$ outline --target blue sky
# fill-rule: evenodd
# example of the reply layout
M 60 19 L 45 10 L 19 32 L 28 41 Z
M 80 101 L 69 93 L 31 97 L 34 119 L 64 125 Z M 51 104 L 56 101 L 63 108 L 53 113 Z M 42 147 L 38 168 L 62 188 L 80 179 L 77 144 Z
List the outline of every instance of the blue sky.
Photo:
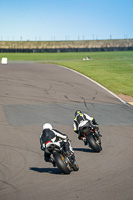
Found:
M 34 40 L 32 41 L 41 40 L 49 41 L 58 40 L 82 40 L 105 39 L 118 39 L 133 38 L 133 0 L 63 0 L 21 0 L 23 1 L 15 0 L 0 0 L 0 40 Z

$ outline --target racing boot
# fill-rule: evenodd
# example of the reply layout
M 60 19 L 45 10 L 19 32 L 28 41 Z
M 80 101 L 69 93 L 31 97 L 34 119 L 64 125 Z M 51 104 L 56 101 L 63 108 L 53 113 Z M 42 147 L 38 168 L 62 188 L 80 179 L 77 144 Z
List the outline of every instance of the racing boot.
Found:
M 66 154 L 69 159 L 74 160 L 75 160 L 75 157 L 74 152 L 70 151 L 67 151 Z
M 49 162 L 51 162 L 53 165 L 53 167 L 56 167 L 56 163 L 54 159 L 50 157 Z
M 82 137 L 82 139 L 84 143 L 84 145 L 87 145 L 87 141 L 86 137 Z
M 102 137 L 102 135 L 101 135 L 99 130 L 95 129 L 95 134 L 97 138 Z

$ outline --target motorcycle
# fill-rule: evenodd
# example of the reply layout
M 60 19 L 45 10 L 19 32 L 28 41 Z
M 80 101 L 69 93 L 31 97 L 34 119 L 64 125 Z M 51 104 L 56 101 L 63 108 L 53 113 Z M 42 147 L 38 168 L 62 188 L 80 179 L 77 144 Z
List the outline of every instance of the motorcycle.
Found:
M 69 174 L 73 171 L 78 171 L 79 169 L 79 167 L 75 159 L 75 156 L 74 155 L 70 156 L 68 156 L 66 152 L 62 149 L 64 148 L 61 148 L 58 146 L 54 144 L 51 144 L 48 148 L 48 150 L 53 156 L 55 162 L 57 166 L 60 170 L 61 172 L 65 174 Z
M 87 144 L 92 150 L 93 148 L 94 152 L 98 152 L 102 151 L 101 141 L 101 137 L 102 137 L 100 133 L 99 128 L 94 126 L 93 124 L 92 126 L 92 123 L 86 120 L 84 122 L 83 120 L 80 124 L 79 129 L 80 133 L 82 133 L 82 137 L 85 137 L 86 142 L 86 146 Z

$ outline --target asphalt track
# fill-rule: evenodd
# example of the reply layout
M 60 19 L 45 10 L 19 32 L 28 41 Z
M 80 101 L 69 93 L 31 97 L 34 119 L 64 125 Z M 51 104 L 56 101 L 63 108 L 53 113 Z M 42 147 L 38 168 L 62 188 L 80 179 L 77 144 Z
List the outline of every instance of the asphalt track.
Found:
M 84 200 L 133 200 L 133 107 L 123 103 L 113 95 L 91 81 L 80 75 L 62 67 L 50 64 L 24 63 L 11 63 L 6 65 L 0 64 L 0 199 L 3 200 L 40 200 L 44 199 L 55 200 L 75 200 L 79 199 Z M 62 175 L 59 170 L 43 160 L 43 153 L 40 149 L 39 139 L 42 128 L 42 124 L 49 121 L 57 129 L 67 134 L 71 140 L 80 169 L 78 172 L 73 172 L 69 175 Z M 100 153 L 95 153 L 87 147 L 83 145 L 82 141 L 79 141 L 73 131 L 72 125 L 75 109 L 79 109 L 95 117 L 100 125 L 100 129 L 103 136 L 102 141 L 103 151 Z

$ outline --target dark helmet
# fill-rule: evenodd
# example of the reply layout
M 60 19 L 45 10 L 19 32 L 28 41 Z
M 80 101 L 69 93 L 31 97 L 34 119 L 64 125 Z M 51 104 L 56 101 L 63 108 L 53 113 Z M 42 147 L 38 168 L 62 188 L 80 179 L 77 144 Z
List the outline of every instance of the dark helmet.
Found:
M 78 109 L 75 113 L 75 118 L 77 115 L 78 114 L 84 114 L 79 110 Z

